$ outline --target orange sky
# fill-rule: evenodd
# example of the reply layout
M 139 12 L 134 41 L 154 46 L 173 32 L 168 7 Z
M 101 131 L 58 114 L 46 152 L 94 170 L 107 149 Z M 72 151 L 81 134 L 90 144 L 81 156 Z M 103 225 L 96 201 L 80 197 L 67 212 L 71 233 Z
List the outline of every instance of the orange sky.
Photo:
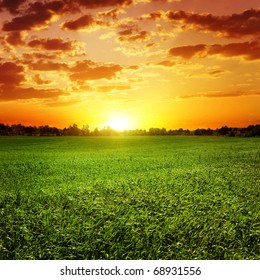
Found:
M 50 0 L 42 1 L 20 0 L 0 0 L 0 123 L 10 124 L 19 123 L 26 125 L 42 125 L 46 124 L 62 128 L 75 123 L 81 126 L 88 123 L 92 129 L 109 125 L 115 128 L 126 129 L 157 127 L 194 129 L 199 128 L 216 128 L 224 125 L 242 127 L 260 122 L 260 7 L 259 0 L 220 0 L 216 1 L 206 0 L 79 0 Z

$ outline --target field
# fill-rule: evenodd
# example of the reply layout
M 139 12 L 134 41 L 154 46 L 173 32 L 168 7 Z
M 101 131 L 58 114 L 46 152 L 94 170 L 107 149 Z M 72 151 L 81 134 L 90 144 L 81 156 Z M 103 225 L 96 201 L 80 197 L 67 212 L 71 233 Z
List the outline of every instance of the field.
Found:
M 260 259 L 260 138 L 190 137 L 161 136 L 138 137 L 0 137 L 0 259 L 147 259 Z

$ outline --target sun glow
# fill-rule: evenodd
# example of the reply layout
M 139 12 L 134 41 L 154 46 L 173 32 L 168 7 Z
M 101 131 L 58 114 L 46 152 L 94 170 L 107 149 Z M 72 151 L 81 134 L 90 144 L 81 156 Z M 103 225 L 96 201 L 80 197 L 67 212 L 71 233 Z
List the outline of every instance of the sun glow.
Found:
M 127 130 L 131 129 L 131 122 L 129 118 L 125 116 L 119 115 L 121 116 L 117 115 L 119 116 L 114 116 L 110 118 L 109 117 L 108 126 L 115 130 L 120 130 L 118 131 Z

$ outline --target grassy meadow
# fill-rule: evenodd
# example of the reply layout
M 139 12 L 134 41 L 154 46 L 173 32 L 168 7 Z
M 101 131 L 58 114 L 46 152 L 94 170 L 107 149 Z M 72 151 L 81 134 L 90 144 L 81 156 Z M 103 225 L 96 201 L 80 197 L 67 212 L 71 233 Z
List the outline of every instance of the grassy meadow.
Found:
M 260 259 L 260 138 L 249 138 L 157 136 L 137 137 L 0 137 L 0 259 L 148 259 Z

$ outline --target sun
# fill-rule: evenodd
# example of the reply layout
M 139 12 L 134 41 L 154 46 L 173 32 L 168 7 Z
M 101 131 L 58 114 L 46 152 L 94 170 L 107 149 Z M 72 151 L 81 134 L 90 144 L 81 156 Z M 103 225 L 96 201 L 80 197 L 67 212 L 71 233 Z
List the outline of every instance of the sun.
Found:
M 131 124 L 130 119 L 126 116 L 122 116 L 117 115 L 119 116 L 114 116 L 110 118 L 109 118 L 108 122 L 108 126 L 115 130 L 121 131 L 125 130 L 129 130 L 131 128 Z

